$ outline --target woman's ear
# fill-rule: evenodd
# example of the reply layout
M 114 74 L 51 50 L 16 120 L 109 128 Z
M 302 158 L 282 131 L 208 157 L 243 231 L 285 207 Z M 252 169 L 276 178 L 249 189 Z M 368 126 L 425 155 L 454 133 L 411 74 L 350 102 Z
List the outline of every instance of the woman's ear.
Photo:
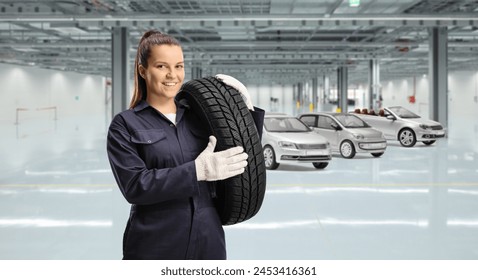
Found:
M 138 68 L 139 75 L 144 79 L 145 79 L 145 75 L 146 69 L 141 65 L 139 65 Z

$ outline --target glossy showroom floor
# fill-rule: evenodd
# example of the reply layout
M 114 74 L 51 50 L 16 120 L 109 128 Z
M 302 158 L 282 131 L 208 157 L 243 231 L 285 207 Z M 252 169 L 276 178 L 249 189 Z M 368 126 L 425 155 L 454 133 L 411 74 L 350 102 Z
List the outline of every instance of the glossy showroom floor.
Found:
M 351 160 L 336 157 L 324 171 L 315 170 L 311 164 L 281 165 L 278 170 L 267 172 L 267 193 L 261 210 L 257 216 L 245 223 L 226 227 L 228 259 L 478 259 L 478 120 L 450 116 L 450 136 L 429 147 L 420 144 L 413 148 L 402 148 L 395 142 L 389 142 L 389 147 L 381 159 L 362 154 Z M 120 259 L 122 235 L 129 209 L 118 190 L 111 175 L 105 152 L 105 132 L 109 122 L 104 116 L 91 116 L 74 119 L 44 120 L 27 119 L 18 125 L 1 122 L 0 179 L 0 259 Z

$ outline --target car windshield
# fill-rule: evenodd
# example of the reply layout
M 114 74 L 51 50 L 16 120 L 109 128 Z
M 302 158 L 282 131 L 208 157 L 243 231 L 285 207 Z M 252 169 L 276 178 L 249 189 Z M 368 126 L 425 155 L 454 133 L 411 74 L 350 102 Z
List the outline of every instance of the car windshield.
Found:
M 264 125 L 266 130 L 270 132 L 307 132 L 311 130 L 303 123 L 298 119 L 293 117 L 289 117 L 283 118 L 285 117 L 274 118 L 270 117 L 264 119 Z
M 397 115 L 401 118 L 419 118 L 421 117 L 412 112 L 402 107 L 398 106 L 396 107 L 389 107 L 388 109 Z
M 344 127 L 349 128 L 365 128 L 370 127 L 368 124 L 361 119 L 353 115 L 336 115 L 335 117 Z

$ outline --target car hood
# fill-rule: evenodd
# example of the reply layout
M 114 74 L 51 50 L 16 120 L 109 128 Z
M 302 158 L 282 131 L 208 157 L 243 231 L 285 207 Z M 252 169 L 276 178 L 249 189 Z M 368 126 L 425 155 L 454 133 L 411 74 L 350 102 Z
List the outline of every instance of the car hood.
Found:
M 314 132 L 296 133 L 288 132 L 284 132 L 282 133 L 275 133 L 275 136 L 281 141 L 286 141 L 303 144 L 315 144 L 319 143 L 320 144 L 324 144 L 328 142 L 326 138 Z
M 352 133 L 354 134 L 358 134 L 362 135 L 366 138 L 382 138 L 382 132 L 372 128 L 348 128 L 347 130 Z
M 418 124 L 416 125 L 423 124 L 431 126 L 441 125 L 440 123 L 432 120 L 422 118 L 418 118 L 408 119 L 404 118 L 406 119 L 401 119 L 410 122 Z

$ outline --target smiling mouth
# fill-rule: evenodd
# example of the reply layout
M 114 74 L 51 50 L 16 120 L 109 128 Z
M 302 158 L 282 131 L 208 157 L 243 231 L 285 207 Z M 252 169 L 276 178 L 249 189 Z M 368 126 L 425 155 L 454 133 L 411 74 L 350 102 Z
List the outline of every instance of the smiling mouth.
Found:
M 174 86 L 178 84 L 174 82 L 166 82 L 168 83 L 163 83 L 163 85 L 168 86 Z

